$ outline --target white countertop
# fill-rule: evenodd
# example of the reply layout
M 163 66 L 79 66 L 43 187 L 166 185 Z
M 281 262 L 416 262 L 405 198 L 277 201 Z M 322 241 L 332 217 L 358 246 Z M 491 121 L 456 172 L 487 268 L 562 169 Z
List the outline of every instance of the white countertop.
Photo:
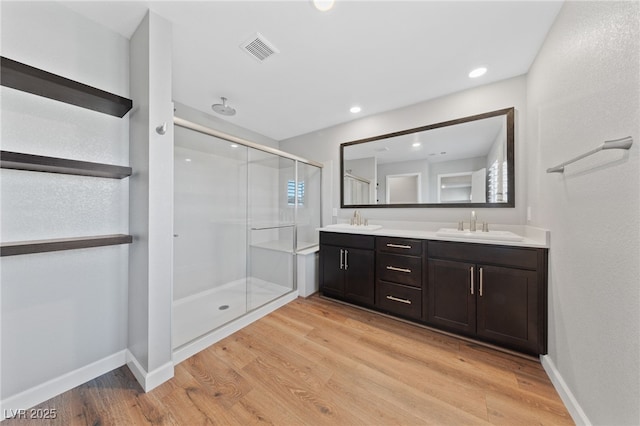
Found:
M 550 244 L 550 232 L 545 229 L 528 226 L 508 225 L 490 225 L 492 230 L 508 231 L 523 237 L 522 241 L 507 241 L 492 239 L 482 239 L 480 230 L 473 238 L 446 236 L 438 236 L 438 230 L 444 228 L 452 228 L 451 224 L 423 223 L 396 223 L 382 224 L 380 228 L 374 229 L 377 224 L 373 224 L 368 227 L 362 226 L 357 226 L 345 227 L 343 223 L 336 226 L 329 225 L 318 229 L 320 231 L 349 233 L 370 235 L 421 239 L 443 241 L 452 241 L 481 244 L 488 244 L 506 246 L 542 248 L 549 248 Z

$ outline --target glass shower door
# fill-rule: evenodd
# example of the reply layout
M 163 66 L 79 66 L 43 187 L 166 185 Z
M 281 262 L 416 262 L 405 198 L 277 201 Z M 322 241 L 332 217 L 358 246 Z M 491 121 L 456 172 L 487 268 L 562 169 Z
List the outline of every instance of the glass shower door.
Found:
M 174 169 L 174 272 L 173 296 L 172 345 L 175 349 L 246 313 L 247 309 L 246 288 L 247 259 L 247 213 L 248 205 L 247 174 L 248 148 L 176 126 L 175 131 Z
M 295 225 L 295 188 L 296 184 L 295 161 L 266 152 L 254 149 L 249 149 L 249 249 L 247 291 L 248 310 L 255 309 L 295 289 L 294 275 L 295 271 L 294 259 Z
M 175 129 L 174 149 L 174 256 L 172 342 L 173 350 L 184 349 L 222 326 L 296 290 L 296 250 L 316 245 L 318 238 L 316 228 L 320 227 L 320 168 L 281 152 L 251 143 L 241 144 L 216 137 L 195 127 L 177 125 Z

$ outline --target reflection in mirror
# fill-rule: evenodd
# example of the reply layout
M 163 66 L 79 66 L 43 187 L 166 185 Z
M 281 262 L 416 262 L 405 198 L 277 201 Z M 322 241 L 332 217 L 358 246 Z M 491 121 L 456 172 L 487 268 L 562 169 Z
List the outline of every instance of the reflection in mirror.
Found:
M 341 207 L 514 207 L 514 108 L 500 110 L 394 133 L 341 144 Z

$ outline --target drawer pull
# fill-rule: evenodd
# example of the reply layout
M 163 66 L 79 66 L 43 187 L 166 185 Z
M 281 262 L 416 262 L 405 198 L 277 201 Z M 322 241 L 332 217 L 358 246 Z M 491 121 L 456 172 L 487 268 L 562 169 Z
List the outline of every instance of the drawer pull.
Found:
M 389 295 L 388 295 L 385 297 L 389 300 L 390 300 L 402 303 L 409 304 L 409 305 L 412 304 L 411 300 L 399 298 Z
M 412 272 L 411 269 L 401 268 L 396 267 L 392 266 L 386 266 L 386 269 L 399 272 L 410 273 Z
M 388 243 L 385 245 L 388 247 L 395 248 L 410 249 L 413 247 L 410 245 L 405 245 Z

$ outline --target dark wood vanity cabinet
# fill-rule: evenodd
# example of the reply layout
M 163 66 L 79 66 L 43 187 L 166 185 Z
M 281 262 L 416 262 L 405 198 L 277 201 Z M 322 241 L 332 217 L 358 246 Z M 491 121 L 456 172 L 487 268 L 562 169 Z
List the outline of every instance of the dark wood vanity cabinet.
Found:
M 374 245 L 375 237 L 355 234 L 320 232 L 320 289 L 323 294 L 346 301 L 370 307 L 374 306 Z
M 428 245 L 428 293 L 427 322 L 435 326 L 512 349 L 533 354 L 546 353 L 546 291 L 547 257 L 545 249 L 541 249 L 447 242 L 430 241 Z
M 388 237 L 376 237 L 376 277 L 375 292 L 376 308 L 384 312 L 393 314 L 410 319 L 418 320 L 422 319 L 423 305 L 423 241 L 419 240 Z
M 334 298 L 506 348 L 534 355 L 547 353 L 547 249 L 458 242 L 423 240 L 322 231 L 320 235 L 320 290 L 323 295 Z

